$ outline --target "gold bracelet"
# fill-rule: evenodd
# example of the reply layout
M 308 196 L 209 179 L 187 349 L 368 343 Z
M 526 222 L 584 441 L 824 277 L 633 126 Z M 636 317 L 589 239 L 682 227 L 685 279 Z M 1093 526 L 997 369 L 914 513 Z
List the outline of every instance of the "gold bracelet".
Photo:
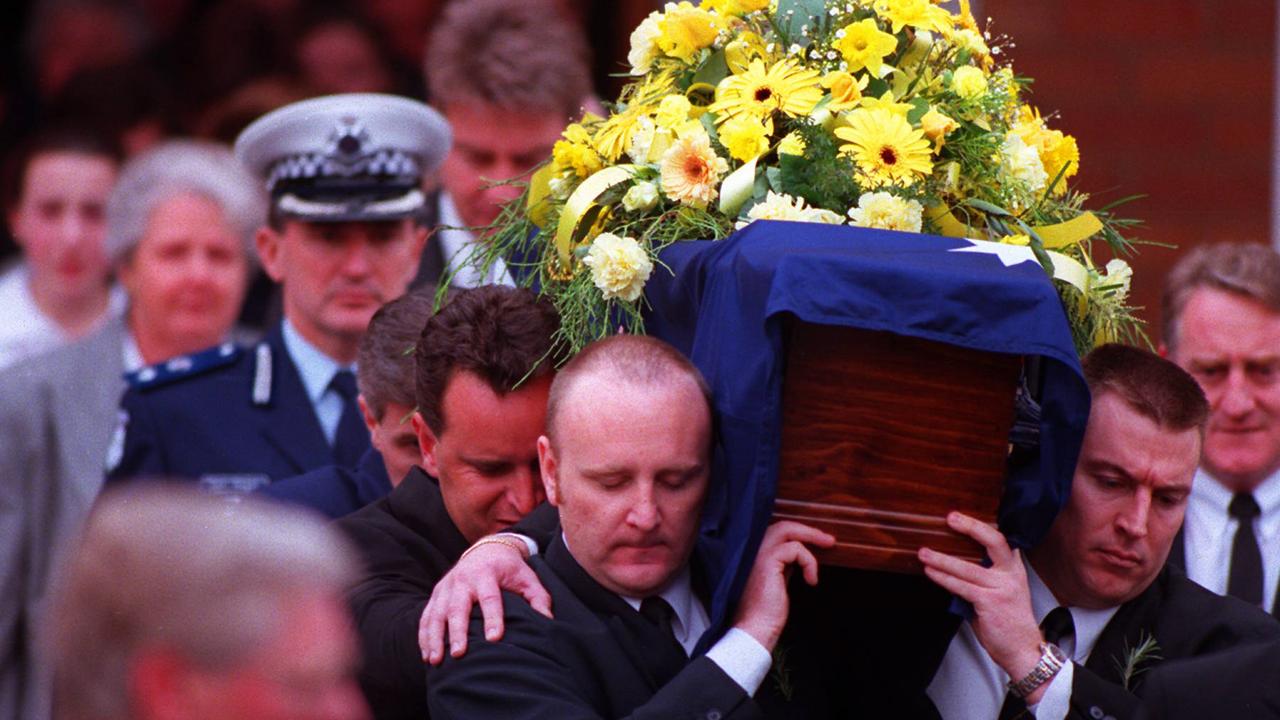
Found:
M 482 537 L 463 552 L 458 561 L 459 563 L 475 550 L 487 544 L 500 544 L 511 548 L 517 551 L 523 560 L 527 559 L 529 551 L 527 546 L 523 541 L 508 534 L 496 534 Z

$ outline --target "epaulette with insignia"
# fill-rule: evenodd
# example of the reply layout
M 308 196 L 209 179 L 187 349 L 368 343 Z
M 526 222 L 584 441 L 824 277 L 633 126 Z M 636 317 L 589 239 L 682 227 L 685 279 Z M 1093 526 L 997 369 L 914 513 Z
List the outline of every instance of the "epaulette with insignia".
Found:
M 145 367 L 134 372 L 126 374 L 125 378 L 131 388 L 147 390 L 168 385 L 177 381 L 197 376 L 213 369 L 229 365 L 235 362 L 242 352 L 241 348 L 232 343 L 223 344 L 194 354 L 174 357 L 164 362 Z

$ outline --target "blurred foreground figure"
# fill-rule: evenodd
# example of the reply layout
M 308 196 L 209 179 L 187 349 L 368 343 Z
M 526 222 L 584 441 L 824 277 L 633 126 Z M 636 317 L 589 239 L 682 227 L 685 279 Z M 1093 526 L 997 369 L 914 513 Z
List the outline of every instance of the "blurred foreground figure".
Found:
M 185 488 L 149 486 L 111 492 L 96 509 L 55 590 L 49 627 L 55 682 L 54 717 L 71 720 L 198 718 L 311 719 L 358 720 L 368 716 L 354 678 L 357 651 L 341 593 L 354 574 L 354 554 L 337 534 L 309 516 L 248 499 L 236 504 Z

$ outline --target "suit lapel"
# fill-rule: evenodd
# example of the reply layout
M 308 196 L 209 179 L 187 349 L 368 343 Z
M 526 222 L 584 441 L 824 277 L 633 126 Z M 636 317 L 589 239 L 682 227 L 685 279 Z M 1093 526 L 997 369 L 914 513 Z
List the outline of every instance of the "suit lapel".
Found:
M 653 626 L 621 597 L 599 585 L 571 556 L 557 528 L 557 535 L 546 553 L 546 563 L 565 583 L 579 600 L 602 619 L 612 635 L 644 678 L 650 689 L 655 692 L 662 687 L 687 664 L 688 658 L 681 652 L 677 658 L 669 642 L 657 635 Z
M 313 468 L 333 463 L 333 452 L 326 441 L 314 409 L 292 359 L 283 343 L 281 325 L 277 325 L 264 340 L 271 349 L 272 377 L 271 398 L 262 417 L 262 430 L 264 437 L 300 473 Z M 250 348 L 252 363 L 258 363 L 258 353 Z
M 1184 537 L 1185 527 L 1185 523 L 1179 530 L 1174 540 L 1166 563 L 1185 571 L 1186 567 L 1185 552 L 1185 541 Z

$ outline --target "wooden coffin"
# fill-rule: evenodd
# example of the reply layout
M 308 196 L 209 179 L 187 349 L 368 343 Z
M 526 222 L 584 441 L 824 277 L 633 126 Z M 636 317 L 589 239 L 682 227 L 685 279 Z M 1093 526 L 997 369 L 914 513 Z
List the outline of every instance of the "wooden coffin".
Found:
M 775 518 L 799 520 L 835 534 L 839 543 L 819 556 L 822 562 L 848 567 L 911 573 L 923 572 L 915 553 L 921 545 L 978 561 L 982 547 L 945 527 L 945 515 L 954 509 L 993 523 L 1000 499 L 1021 359 L 1017 356 L 977 351 L 887 333 L 796 322 L 790 326 L 783 394 L 783 426 Z

